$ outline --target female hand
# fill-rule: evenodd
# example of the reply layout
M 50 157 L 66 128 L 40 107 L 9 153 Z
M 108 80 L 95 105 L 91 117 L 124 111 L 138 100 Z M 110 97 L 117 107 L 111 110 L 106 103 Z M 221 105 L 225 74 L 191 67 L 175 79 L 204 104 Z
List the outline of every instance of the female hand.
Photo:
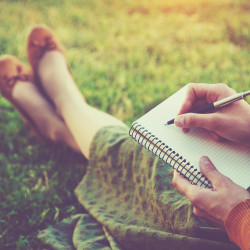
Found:
M 208 157 L 202 157 L 200 160 L 200 168 L 202 173 L 209 179 L 213 186 L 213 189 L 206 189 L 196 185 L 193 185 L 181 175 L 178 172 L 174 171 L 173 185 L 183 194 L 188 198 L 193 205 L 193 211 L 196 216 L 202 217 L 211 221 L 218 225 L 218 224 L 223 226 L 226 220 L 228 215 L 232 208 L 240 202 L 250 198 L 250 195 L 247 190 L 235 184 L 232 180 L 225 176 L 220 173 L 211 162 Z
M 178 115 L 175 119 L 176 126 L 181 127 L 184 132 L 188 132 L 190 128 L 195 127 L 203 128 L 209 131 L 213 139 L 218 140 L 225 139 L 250 146 L 250 106 L 245 100 L 238 101 L 224 107 L 213 113 L 205 114 L 187 113 L 197 108 L 214 102 L 235 94 L 235 91 L 224 84 L 188 84 L 186 97 L 180 110 Z

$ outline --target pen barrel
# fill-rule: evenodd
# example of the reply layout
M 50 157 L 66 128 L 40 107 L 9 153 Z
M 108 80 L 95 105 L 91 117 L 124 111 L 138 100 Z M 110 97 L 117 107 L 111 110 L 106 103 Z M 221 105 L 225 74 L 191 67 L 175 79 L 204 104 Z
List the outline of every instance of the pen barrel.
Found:
M 214 107 L 216 108 L 220 108 L 232 103 L 239 100 L 243 99 L 244 97 L 242 93 L 237 94 L 232 96 L 230 96 L 224 99 L 214 102 Z
M 250 90 L 248 91 L 247 91 L 243 93 L 243 97 L 249 96 L 250 94 Z
M 203 106 L 190 112 L 191 113 L 202 113 L 200 114 L 210 112 L 214 111 L 215 108 L 213 103 L 212 103 L 210 104 L 209 104 L 205 106 Z

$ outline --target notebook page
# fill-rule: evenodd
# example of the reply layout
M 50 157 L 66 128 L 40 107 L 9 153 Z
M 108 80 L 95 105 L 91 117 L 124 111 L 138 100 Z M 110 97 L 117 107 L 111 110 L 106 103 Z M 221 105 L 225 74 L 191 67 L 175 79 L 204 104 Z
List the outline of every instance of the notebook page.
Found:
M 160 140 L 170 147 L 188 161 L 196 168 L 199 169 L 199 160 L 201 156 L 208 156 L 220 172 L 227 176 L 239 185 L 245 188 L 250 187 L 250 148 L 242 147 L 237 144 L 229 143 L 220 143 L 212 140 L 206 131 L 199 129 L 191 129 L 189 133 L 184 134 L 181 129 L 175 126 L 174 124 L 169 126 L 165 125 L 167 121 L 175 117 L 181 106 L 186 93 L 186 87 L 184 87 L 136 121 L 158 138 Z

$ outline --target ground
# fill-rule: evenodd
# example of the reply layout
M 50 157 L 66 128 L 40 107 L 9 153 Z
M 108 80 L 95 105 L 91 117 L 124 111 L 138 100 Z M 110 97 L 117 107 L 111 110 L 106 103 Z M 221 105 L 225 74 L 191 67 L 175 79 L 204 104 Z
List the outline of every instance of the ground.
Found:
M 26 0 L 0 0 L 0 55 L 13 54 L 26 63 L 26 38 L 31 28 L 37 24 L 45 23 L 52 28 L 66 47 L 68 62 L 77 84 L 86 97 L 89 103 L 120 118 L 129 125 L 137 118 L 189 82 L 204 82 L 211 83 L 224 82 L 239 92 L 250 89 L 249 70 L 250 19 L 249 15 L 250 3 L 246 0 L 209 0 L 177 0 L 173 1 L 157 0 L 122 0 L 59 0 L 38 1 Z M 70 215 L 84 211 L 74 196 L 73 191 L 86 170 L 87 162 L 82 156 L 61 145 L 43 145 L 30 134 L 29 130 L 18 114 L 9 103 L 0 96 L 0 249 L 43 249 L 42 245 L 36 237 L 37 231 Z

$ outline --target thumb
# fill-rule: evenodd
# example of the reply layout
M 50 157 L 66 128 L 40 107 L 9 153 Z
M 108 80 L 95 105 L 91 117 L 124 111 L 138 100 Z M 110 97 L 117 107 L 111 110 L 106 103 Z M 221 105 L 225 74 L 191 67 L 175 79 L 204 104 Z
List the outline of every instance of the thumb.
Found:
M 189 113 L 185 113 L 187 114 L 183 114 L 176 117 L 174 123 L 175 121 L 175 125 L 182 128 L 190 128 L 197 127 L 204 128 L 208 130 L 213 130 L 214 127 L 216 127 L 216 119 L 212 119 L 214 118 L 214 114 L 203 114 Z
M 218 187 L 223 181 L 224 177 L 216 168 L 213 164 L 208 157 L 204 156 L 202 157 L 201 158 L 199 164 L 201 172 L 207 177 L 214 187 Z

